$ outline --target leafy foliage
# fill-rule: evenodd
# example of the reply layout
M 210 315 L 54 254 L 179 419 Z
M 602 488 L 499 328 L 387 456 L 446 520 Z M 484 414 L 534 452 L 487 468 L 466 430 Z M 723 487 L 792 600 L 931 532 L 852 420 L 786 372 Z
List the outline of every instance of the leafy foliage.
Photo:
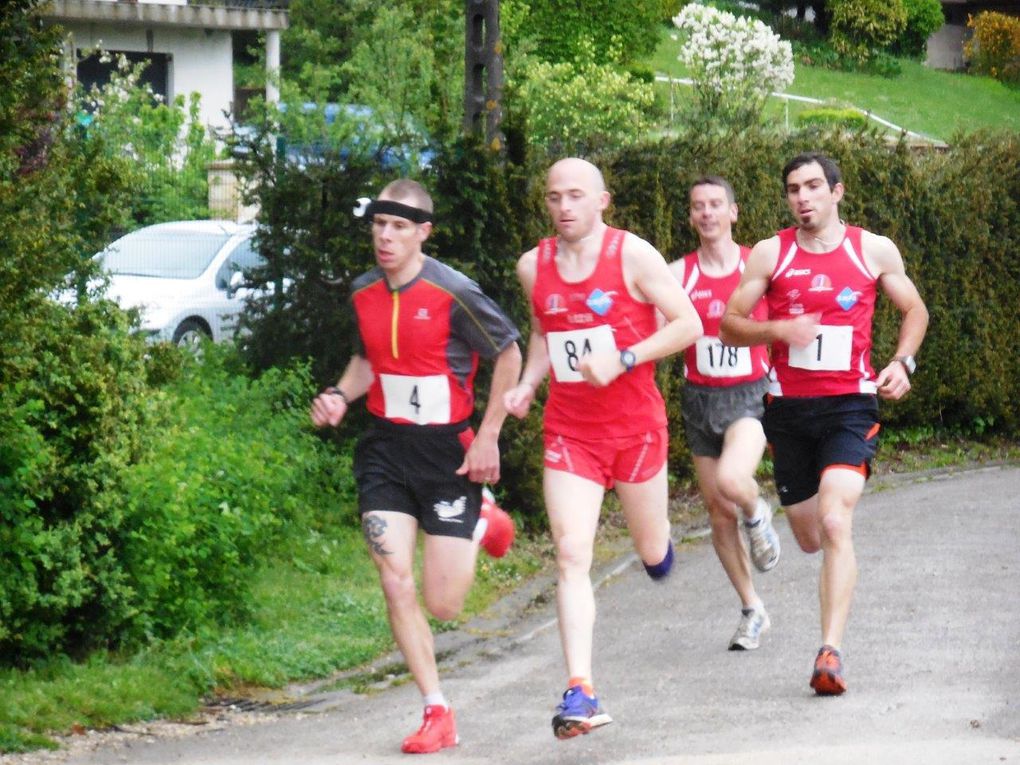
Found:
M 968 17 L 968 27 L 973 29 L 973 37 L 964 44 L 964 52 L 973 70 L 1006 82 L 1020 82 L 1020 19 L 997 12 L 983 12 L 974 17 Z
M 132 218 L 136 225 L 209 217 L 208 200 L 207 165 L 215 156 L 215 146 L 200 118 L 198 93 L 187 98 L 180 94 L 170 103 L 163 103 L 141 79 L 145 64 L 132 65 L 122 56 L 108 83 L 89 92 L 75 92 L 74 104 L 83 144 L 99 142 L 104 151 L 131 161 L 124 164 L 136 193 L 132 208 Z M 108 59 L 110 54 L 100 53 L 101 59 Z
M 678 3 L 661 0 L 633 0 L 624 4 L 613 0 L 578 0 L 568 3 L 544 2 L 540 0 L 511 0 L 511 13 L 518 20 L 512 28 L 516 35 L 507 39 L 510 46 L 517 47 L 523 39 L 534 45 L 533 53 L 543 60 L 551 62 L 570 62 L 585 54 L 586 46 L 591 45 L 605 64 L 626 64 L 649 54 L 656 48 L 658 25 L 673 14 Z
M 829 0 L 828 6 L 831 16 L 830 41 L 837 52 L 856 61 L 865 61 L 897 40 L 907 27 L 907 11 L 902 0 Z
M 928 38 L 943 26 L 945 19 L 941 3 L 937 0 L 904 0 L 904 5 L 907 15 L 906 26 L 899 38 L 895 40 L 891 48 L 893 53 L 914 58 L 922 59 L 926 56 Z
M 529 56 L 511 70 L 510 108 L 518 111 L 516 118 L 523 123 L 528 142 L 560 154 L 584 153 L 599 145 L 626 145 L 637 141 L 652 125 L 650 110 L 655 100 L 651 83 L 599 60 L 593 41 L 580 41 L 577 46 L 577 56 L 574 61 L 553 63 Z

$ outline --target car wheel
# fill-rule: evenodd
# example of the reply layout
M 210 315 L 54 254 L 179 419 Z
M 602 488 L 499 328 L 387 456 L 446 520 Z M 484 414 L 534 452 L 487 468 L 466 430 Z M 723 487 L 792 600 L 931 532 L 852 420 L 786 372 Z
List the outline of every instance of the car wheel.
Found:
M 199 351 L 202 340 L 210 339 L 211 335 L 205 326 L 200 322 L 193 319 L 187 319 L 180 324 L 174 332 L 172 342 L 179 347 L 186 348 L 195 352 Z

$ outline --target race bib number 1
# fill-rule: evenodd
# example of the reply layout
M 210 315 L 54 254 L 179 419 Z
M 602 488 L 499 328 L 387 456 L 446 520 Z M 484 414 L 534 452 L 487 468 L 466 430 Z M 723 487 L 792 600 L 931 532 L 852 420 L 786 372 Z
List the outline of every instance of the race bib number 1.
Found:
M 553 373 L 557 382 L 583 382 L 584 380 L 579 370 L 580 360 L 589 353 L 598 352 L 616 352 L 617 348 L 611 327 L 607 325 L 600 325 L 595 327 L 568 331 L 546 333 L 547 344 Z
M 853 327 L 848 325 L 838 326 L 818 325 L 816 338 L 807 346 L 803 348 L 789 347 L 789 366 L 816 371 L 845 371 L 851 369 Z
M 380 374 L 380 379 L 385 405 L 385 417 L 406 420 L 419 424 L 446 424 L 450 422 L 451 412 L 451 399 L 448 379 L 445 375 L 415 376 Z
M 696 341 L 696 355 L 697 369 L 700 374 L 707 377 L 742 377 L 752 374 L 750 347 L 732 347 L 724 345 L 717 337 L 705 336 Z

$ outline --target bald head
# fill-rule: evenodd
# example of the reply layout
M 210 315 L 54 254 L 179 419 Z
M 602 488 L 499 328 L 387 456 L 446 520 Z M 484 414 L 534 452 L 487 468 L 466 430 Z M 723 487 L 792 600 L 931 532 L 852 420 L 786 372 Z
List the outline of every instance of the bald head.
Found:
M 589 191 L 595 194 L 599 194 L 606 191 L 606 187 L 603 175 L 595 165 L 588 161 L 580 158 L 573 157 L 560 160 L 552 165 L 547 175 L 548 185 L 552 185 L 554 177 L 558 180 L 568 178 L 581 185 Z
M 577 158 L 565 158 L 553 164 L 548 173 L 546 191 L 546 205 L 553 223 L 561 239 L 569 242 L 582 241 L 603 227 L 602 214 L 609 204 L 610 196 L 606 189 L 602 174 L 591 162 Z

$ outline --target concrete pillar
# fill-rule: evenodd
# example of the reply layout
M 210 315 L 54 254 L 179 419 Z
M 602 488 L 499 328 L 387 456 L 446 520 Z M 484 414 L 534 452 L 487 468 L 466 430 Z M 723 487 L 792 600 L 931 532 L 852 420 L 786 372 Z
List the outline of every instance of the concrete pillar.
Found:
M 266 91 L 265 95 L 267 103 L 278 103 L 280 95 L 279 89 L 280 81 L 280 30 L 267 30 L 266 35 Z

